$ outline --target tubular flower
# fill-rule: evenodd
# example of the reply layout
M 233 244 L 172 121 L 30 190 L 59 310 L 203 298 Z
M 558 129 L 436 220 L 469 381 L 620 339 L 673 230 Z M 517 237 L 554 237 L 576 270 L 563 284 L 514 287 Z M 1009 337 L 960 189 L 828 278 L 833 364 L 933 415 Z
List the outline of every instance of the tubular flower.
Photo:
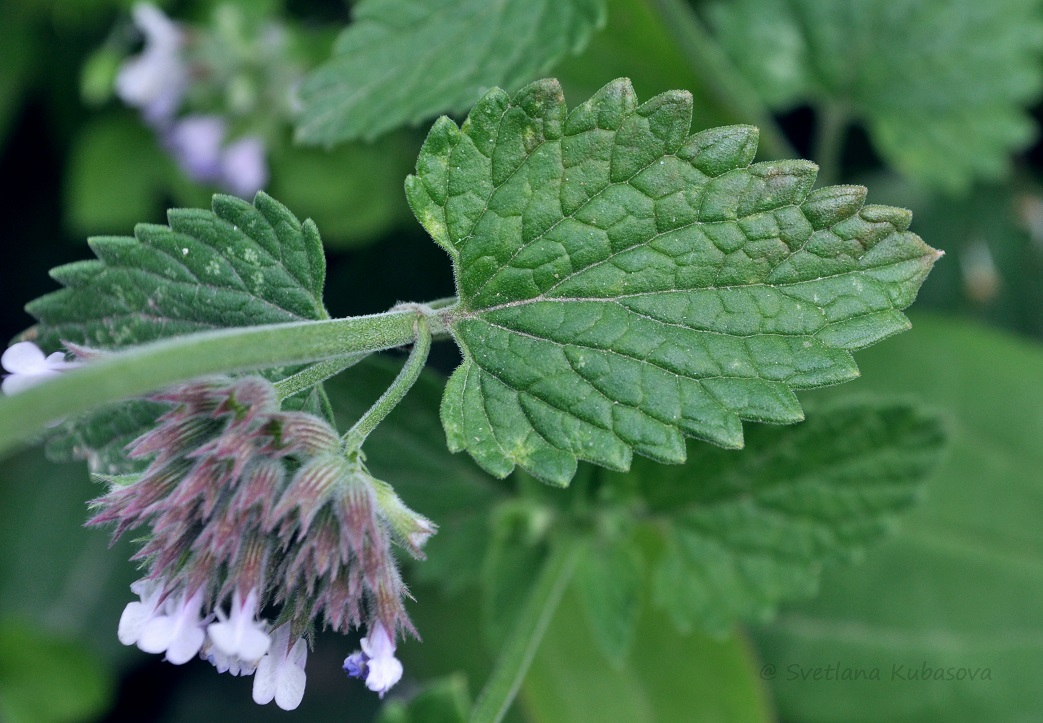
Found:
M 142 599 L 127 606 L 120 624 L 120 640 L 179 664 L 198 654 L 224 673 L 255 675 L 254 699 L 261 703 L 273 700 L 286 710 L 297 706 L 303 693 L 307 639 L 319 623 L 341 632 L 366 624 L 371 632 L 363 647 L 370 656 L 368 687 L 382 694 L 402 676 L 392 670 L 395 634 L 414 631 L 401 601 L 406 592 L 389 545 L 394 538 L 414 554 L 435 526 L 403 505 L 388 485 L 373 478 L 327 422 L 311 414 L 281 411 L 274 387 L 264 379 L 249 377 L 236 380 L 212 379 L 180 385 L 153 397 L 171 405 L 153 429 L 129 445 L 129 457 L 148 462 L 140 476 L 110 479 L 110 492 L 92 502 L 95 513 L 88 525 L 114 524 L 116 537 L 136 528 L 146 532 L 136 557 L 149 573 L 132 588 Z M 270 605 L 281 623 L 275 630 L 259 615 Z

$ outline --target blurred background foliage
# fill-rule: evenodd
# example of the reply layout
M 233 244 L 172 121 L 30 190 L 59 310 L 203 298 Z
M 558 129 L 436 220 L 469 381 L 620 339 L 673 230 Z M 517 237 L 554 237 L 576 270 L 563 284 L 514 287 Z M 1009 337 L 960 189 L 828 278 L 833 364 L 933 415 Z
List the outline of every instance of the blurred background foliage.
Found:
M 1039 130 L 1043 109 L 1043 1 L 1028 0 L 561 0 L 577 11 L 560 39 L 469 29 L 468 0 L 369 0 L 358 7 L 332 0 L 188 0 L 158 3 L 172 17 L 242 39 L 247 69 L 265 45 L 245 42 L 274 18 L 284 27 L 284 53 L 275 64 L 306 76 L 302 119 L 309 119 L 308 89 L 323 72 L 340 83 L 347 69 L 368 92 L 367 103 L 401 119 L 378 138 L 340 142 L 302 121 L 298 130 L 258 101 L 236 122 L 264 134 L 271 177 L 265 188 L 299 216 L 315 218 L 330 252 L 326 302 L 333 315 L 360 314 L 452 294 L 451 266 L 410 215 L 402 190 L 430 119 L 439 112 L 461 113 L 492 83 L 516 87 L 545 73 L 560 77 L 572 105 L 615 77 L 630 76 L 641 99 L 671 88 L 688 89 L 695 98 L 694 129 L 744 121 L 762 126 L 762 158 L 798 155 L 820 163 L 823 182 L 866 184 L 872 201 L 912 208 L 915 232 L 947 254 L 922 289 L 911 332 L 857 355 L 863 380 L 801 397 L 829 402 L 871 393 L 915 400 L 943 413 L 954 441 L 922 502 L 895 534 L 853 566 L 826 566 L 817 597 L 720 639 L 679 633 L 642 599 L 651 586 L 640 567 L 609 565 L 636 593 L 634 640 L 619 646 L 584 622 L 584 575 L 579 575 L 552 623 L 510 719 L 517 721 L 1034 721 L 1043 707 L 1043 535 L 1043 392 L 1043 153 Z M 87 235 L 128 234 L 136 222 L 162 222 L 167 207 L 207 205 L 214 188 L 188 178 L 137 115 L 112 96 L 113 81 L 123 59 L 141 49 L 125 0 L 6 0 L 0 4 L 0 174 L 5 262 L 0 267 L 5 339 L 32 323 L 20 305 L 54 288 L 46 272 L 60 263 L 89 257 Z M 273 719 L 286 714 L 250 703 L 249 684 L 194 664 L 176 668 L 118 644 L 114 630 L 135 573 L 100 530 L 83 530 L 84 503 L 98 493 L 81 465 L 51 465 L 32 449 L 0 464 L 0 720 L 18 722 Z M 491 480 L 464 457 L 448 455 L 436 413 L 442 381 L 433 370 L 374 437 L 369 457 L 375 473 L 394 482 L 407 502 L 441 524 L 425 563 L 410 566 L 406 577 L 418 602 L 410 607 L 425 642 L 401 646 L 408 678 L 384 708 L 360 686 L 344 681 L 338 666 L 355 641 L 319 640 L 298 720 L 453 721 L 486 679 L 498 630 L 508 624 L 512 594 L 527 587 L 532 564 L 525 551 L 490 562 L 505 534 L 537 549 L 547 494 L 521 479 Z M 360 56 L 350 32 L 384 14 L 427 13 L 464 39 L 420 61 L 407 56 L 413 82 L 460 67 L 445 108 L 395 94 L 396 77 L 379 80 L 379 59 Z M 359 414 L 395 371 L 379 360 L 362 366 L 330 390 L 340 419 Z M 989 681 L 888 681 L 893 665 L 991 669 Z M 791 678 L 792 666 L 881 669 L 880 682 Z M 491 563 L 512 571 L 498 597 L 476 595 L 476 587 Z M 432 360 L 443 373 L 456 362 L 456 349 L 440 344 Z M 483 53 L 525 59 L 506 68 L 480 62 Z M 579 483 L 550 506 L 575 504 L 588 491 Z M 193 103 L 228 109 L 228 97 L 193 99 Z M 502 3 L 503 12 L 521 12 L 516 0 Z M 552 12 L 534 1 L 525 13 Z

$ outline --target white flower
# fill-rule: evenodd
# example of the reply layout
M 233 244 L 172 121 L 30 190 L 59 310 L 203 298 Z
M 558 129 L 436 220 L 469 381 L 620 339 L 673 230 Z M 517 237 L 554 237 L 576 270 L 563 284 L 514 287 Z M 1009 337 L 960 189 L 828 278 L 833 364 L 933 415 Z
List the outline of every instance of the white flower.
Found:
M 238 589 L 234 594 L 229 615 L 226 619 L 222 611 L 216 611 L 219 621 L 210 624 L 207 628 L 207 633 L 214 648 L 224 655 L 254 665 L 269 649 L 271 641 L 265 630 L 266 624 L 255 619 L 258 602 L 258 592 L 254 588 L 242 600 Z
M 127 104 L 141 109 L 149 122 L 160 125 L 172 118 L 176 112 L 186 88 L 188 73 L 180 52 L 183 41 L 182 33 L 177 24 L 170 20 L 160 9 L 149 3 L 137 3 L 132 12 L 135 24 L 145 37 L 145 48 L 141 54 L 125 62 L 118 73 L 115 84 L 117 94 Z
M 366 680 L 366 685 L 368 689 L 379 694 L 382 699 L 384 694 L 401 679 L 403 672 L 403 665 L 394 655 L 396 647 L 393 639 L 379 621 L 371 626 L 368 636 L 361 639 L 361 646 L 363 654 L 368 658 L 367 663 L 368 674 Z
M 273 631 L 271 647 L 258 664 L 255 675 L 252 695 L 255 702 L 262 705 L 269 703 L 274 699 L 279 708 L 287 711 L 296 709 L 302 700 L 306 682 L 306 675 L 304 670 L 307 654 L 306 642 L 301 637 L 290 645 L 290 624 L 285 624 Z
M 144 625 L 137 646 L 146 653 L 166 653 L 166 660 L 176 665 L 183 664 L 198 654 L 206 638 L 204 623 L 200 616 L 203 593 L 202 588 L 190 596 L 184 594 L 176 601 L 168 600 L 163 614 L 154 617 Z
M 201 657 L 212 664 L 219 673 L 229 673 L 233 676 L 246 676 L 254 674 L 256 667 L 256 661 L 252 662 L 245 662 L 238 657 L 227 655 L 208 642 L 200 652 Z
M 222 185 L 229 191 L 242 198 L 250 198 L 265 186 L 268 180 L 268 169 L 265 157 L 265 148 L 262 140 L 256 136 L 247 136 L 228 144 L 221 153 L 220 164 Z
M 117 635 L 120 642 L 125 645 L 133 645 L 138 643 L 145 625 L 156 617 L 162 614 L 160 602 L 164 591 L 164 586 L 160 583 L 144 579 L 135 582 L 130 587 L 132 591 L 139 596 L 141 602 L 132 602 L 127 605 L 120 618 Z
M 0 358 L 0 364 L 9 374 L 3 381 L 0 387 L 4 393 L 9 395 L 17 393 L 66 371 L 80 366 L 80 362 L 66 362 L 62 352 L 57 352 L 45 357 L 44 353 L 32 342 L 25 341 L 17 343 L 6 349 Z

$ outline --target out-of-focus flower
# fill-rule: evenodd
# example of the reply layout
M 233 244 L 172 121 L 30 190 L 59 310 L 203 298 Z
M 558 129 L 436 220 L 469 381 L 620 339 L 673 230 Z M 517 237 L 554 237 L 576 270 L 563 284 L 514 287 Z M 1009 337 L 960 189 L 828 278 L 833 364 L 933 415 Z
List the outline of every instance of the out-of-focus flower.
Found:
M 65 361 L 65 353 L 57 352 L 47 356 L 32 342 L 25 341 L 16 343 L 4 351 L 0 359 L 0 365 L 9 373 L 3 380 L 0 389 L 5 394 L 15 394 L 60 374 L 62 372 L 79 367 L 82 363 Z
M 220 163 L 221 173 L 221 184 L 227 190 L 241 197 L 250 198 L 268 183 L 268 170 L 264 142 L 258 136 L 247 136 L 233 142 L 226 146 L 221 153 Z
M 183 35 L 177 24 L 171 20 L 157 7 L 149 3 L 137 3 L 132 10 L 134 22 L 144 37 L 145 45 L 141 54 L 126 61 L 119 71 L 115 83 L 117 95 L 127 104 L 140 109 L 147 122 L 153 125 L 161 125 L 173 118 L 179 107 L 186 88 L 188 75 L 185 62 L 181 54 Z
M 220 116 L 208 115 L 190 115 L 177 120 L 164 134 L 165 146 L 179 167 L 192 179 L 208 183 L 217 183 L 221 178 L 221 158 L 222 146 L 226 132 L 226 123 Z
M 264 187 L 268 179 L 268 172 L 263 141 L 257 136 L 245 136 L 225 146 L 227 125 L 222 117 L 210 115 L 190 115 L 176 121 L 164 134 L 166 148 L 182 170 L 193 180 L 214 184 L 241 197 L 251 197 Z
M 367 689 L 378 693 L 381 697 L 402 678 L 403 670 L 402 664 L 395 656 L 395 641 L 379 621 L 371 626 L 368 636 L 362 638 L 360 642 L 362 650 L 349 655 L 344 661 L 343 668 L 349 676 L 359 678 L 365 677 Z
M 273 632 L 271 649 L 261 660 L 257 666 L 252 693 L 253 700 L 260 705 L 267 704 L 274 699 L 279 708 L 287 711 L 296 709 L 301 702 L 306 684 L 306 674 L 304 669 L 307 656 L 307 645 L 302 638 L 291 639 L 290 625 L 282 625 Z

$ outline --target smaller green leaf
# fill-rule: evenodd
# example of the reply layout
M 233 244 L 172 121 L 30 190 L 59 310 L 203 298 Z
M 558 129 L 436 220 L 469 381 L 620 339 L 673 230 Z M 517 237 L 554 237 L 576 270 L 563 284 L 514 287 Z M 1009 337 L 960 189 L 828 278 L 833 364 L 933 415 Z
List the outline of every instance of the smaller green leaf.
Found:
M 938 417 L 906 404 L 865 401 L 818 407 L 803 425 L 790 428 L 761 427 L 751 430 L 747 449 L 740 455 L 710 448 L 701 449 L 685 468 L 664 469 L 643 462 L 632 471 L 642 485 L 653 519 L 660 520 L 662 550 L 654 565 L 654 599 L 682 631 L 697 628 L 713 634 L 726 634 L 739 619 L 767 619 L 780 601 L 813 595 L 824 564 L 850 558 L 893 527 L 896 516 L 915 504 L 944 447 L 945 433 Z
M 231 196 L 214 196 L 212 210 L 176 209 L 169 212 L 169 226 L 138 224 L 134 237 L 96 237 L 88 241 L 97 258 L 56 267 L 50 274 L 65 287 L 29 303 L 26 308 L 40 322 L 25 335 L 46 349 L 55 349 L 66 341 L 101 349 L 117 349 L 167 337 L 219 328 L 329 318 L 321 301 L 325 272 L 325 256 L 317 229 L 311 221 L 300 222 L 287 208 L 261 192 L 252 204 Z M 49 451 L 59 460 L 86 458 L 95 472 L 115 473 L 135 468 L 122 453 L 123 446 L 141 433 L 154 420 L 158 405 L 135 401 L 98 409 L 70 421 L 50 434 Z M 328 406 L 321 391 L 312 391 L 287 400 L 286 408 L 307 409 L 325 416 Z M 275 369 L 267 374 L 273 381 L 293 373 L 295 369 Z
M 499 648 L 507 637 L 527 600 L 529 593 L 543 566 L 549 550 L 543 539 L 533 539 L 534 516 L 523 501 L 502 505 L 494 522 L 494 531 L 485 553 L 482 579 L 483 615 L 485 639 L 493 649 Z
M 613 659 L 607 660 L 584 624 L 575 595 L 567 595 L 556 613 L 526 679 L 521 696 L 521 705 L 532 723 L 660 723 L 678 721 L 745 723 L 766 723 L 772 719 L 768 697 L 756 673 L 755 658 L 746 641 L 737 634 L 727 640 L 714 640 L 696 632 L 680 635 L 646 607 L 637 624 L 636 642 L 620 670 Z
M 426 684 L 423 689 L 407 702 L 396 700 L 390 701 L 383 706 L 377 719 L 377 723 L 465 723 L 468 719 L 471 703 L 466 678 L 463 674 L 456 674 Z
M 329 145 L 342 141 L 358 139 L 371 140 L 389 130 L 424 120 L 446 111 L 463 111 L 487 89 L 498 85 L 514 89 L 548 71 L 560 58 L 583 49 L 594 30 L 604 23 L 604 0 L 502 0 L 494 4 L 483 0 L 366 0 L 355 8 L 353 22 L 338 39 L 331 59 L 312 73 L 301 88 L 302 113 L 296 134 L 304 142 Z
M 584 610 L 592 635 L 607 659 L 619 667 L 623 666 L 633 640 L 642 602 L 644 575 L 643 557 L 629 540 L 617 538 L 610 540 L 594 540 L 586 546 L 577 567 L 574 583 L 578 598 Z

